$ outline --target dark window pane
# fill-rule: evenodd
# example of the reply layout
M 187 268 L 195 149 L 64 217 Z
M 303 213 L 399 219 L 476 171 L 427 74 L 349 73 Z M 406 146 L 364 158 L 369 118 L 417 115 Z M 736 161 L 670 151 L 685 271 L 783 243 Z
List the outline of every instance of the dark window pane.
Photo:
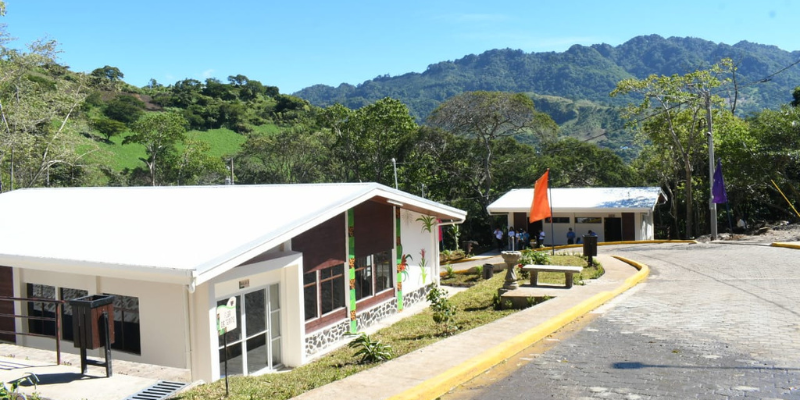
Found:
M 112 294 L 109 294 L 114 296 L 114 314 L 115 342 L 111 345 L 112 349 L 118 350 L 135 354 L 141 354 L 140 330 L 139 321 L 139 301 L 137 297 Z
M 372 279 L 373 273 L 371 262 L 372 256 L 363 257 L 356 260 L 355 281 L 355 285 L 356 299 L 359 300 L 366 297 L 372 296 Z
M 68 302 L 62 304 L 62 339 L 71 341 L 74 340 L 73 333 L 73 312 L 72 307 L 69 303 L 68 300 L 86 296 L 88 295 L 88 291 L 78 289 L 60 288 L 60 299 Z
M 309 320 L 317 317 L 317 285 L 311 285 L 304 287 L 304 296 L 305 316 L 305 320 Z
M 266 334 L 261 334 L 247 340 L 247 354 L 248 374 L 253 374 L 264 368 L 268 367 L 268 350 L 266 344 Z
M 316 281 L 316 272 L 311 272 L 303 274 L 303 284 L 305 285 L 313 283 L 317 282 Z
M 226 350 L 222 343 L 219 350 L 220 366 L 220 376 L 222 377 L 226 376 L 225 371 L 225 361 L 227 358 L 227 375 L 243 375 L 242 350 L 242 342 L 234 344 L 229 344 Z
M 339 277 L 331 281 L 333 286 L 333 310 L 345 307 L 345 280 L 343 275 L 339 275 Z
M 375 294 L 393 287 L 393 281 L 392 266 L 390 259 L 391 251 L 385 251 L 377 254 L 375 257 L 376 267 L 376 287 Z
M 264 289 L 252 292 L 251 292 L 244 295 L 245 299 L 246 324 L 247 336 L 249 337 L 253 335 L 266 330 L 266 294 Z
M 55 336 L 56 333 L 55 314 L 56 307 L 54 303 L 32 302 L 27 302 L 28 314 L 30 316 L 54 319 L 48 321 L 28 319 L 28 328 L 30 333 L 34 333 Z M 46 285 L 33 284 L 27 283 L 27 297 L 32 298 L 55 299 L 55 287 Z

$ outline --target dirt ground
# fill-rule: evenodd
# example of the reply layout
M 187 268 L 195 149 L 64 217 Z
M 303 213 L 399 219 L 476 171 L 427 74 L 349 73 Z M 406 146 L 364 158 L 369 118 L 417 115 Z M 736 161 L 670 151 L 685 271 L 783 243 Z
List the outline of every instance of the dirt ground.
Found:
M 732 241 L 742 241 L 762 243 L 783 242 L 800 242 L 800 224 L 790 224 L 785 221 L 777 224 L 759 224 L 741 233 L 727 233 L 727 226 L 719 226 L 719 240 Z M 709 235 L 705 235 L 697 238 L 698 241 L 704 242 L 710 239 Z

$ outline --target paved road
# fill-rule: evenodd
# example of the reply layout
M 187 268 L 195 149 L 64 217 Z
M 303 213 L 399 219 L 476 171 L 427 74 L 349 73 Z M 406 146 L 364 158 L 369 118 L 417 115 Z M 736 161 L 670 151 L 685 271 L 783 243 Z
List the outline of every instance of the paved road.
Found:
M 543 354 L 522 354 L 516 361 L 522 365 L 504 376 L 502 372 L 489 373 L 442 399 L 716 399 L 743 398 L 774 399 L 800 399 L 800 259 L 800 251 L 755 245 L 714 244 L 689 245 L 672 244 L 602 247 L 601 252 L 623 256 L 649 265 L 652 273 L 646 282 L 588 318 L 583 327 Z

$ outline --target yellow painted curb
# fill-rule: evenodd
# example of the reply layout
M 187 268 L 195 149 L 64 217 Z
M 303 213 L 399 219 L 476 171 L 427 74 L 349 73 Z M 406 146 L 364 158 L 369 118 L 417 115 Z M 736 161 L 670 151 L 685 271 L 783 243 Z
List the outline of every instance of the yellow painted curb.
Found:
M 775 242 L 770 245 L 773 247 L 779 247 L 796 249 L 800 249 L 800 245 L 792 243 L 776 242 Z
M 564 326 L 598 307 L 646 279 L 649 274 L 649 267 L 643 264 L 622 257 L 612 256 L 633 266 L 639 270 L 636 274 L 629 278 L 615 290 L 601 292 L 586 300 L 544 323 L 493 347 L 479 355 L 472 358 L 463 363 L 419 384 L 412 388 L 389 398 L 391 400 L 420 399 L 431 399 L 441 396 L 453 388 L 479 375 L 494 366 L 510 358 L 521 351 L 551 334 Z

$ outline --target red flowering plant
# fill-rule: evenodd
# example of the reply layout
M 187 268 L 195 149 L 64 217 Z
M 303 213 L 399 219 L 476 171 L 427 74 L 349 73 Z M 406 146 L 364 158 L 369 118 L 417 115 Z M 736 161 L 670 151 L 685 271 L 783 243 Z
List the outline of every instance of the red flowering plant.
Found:
M 412 258 L 410 254 L 404 254 L 406 255 L 402 255 L 401 260 L 397 267 L 398 273 L 402 274 L 403 278 L 402 277 L 402 281 L 404 281 L 408 278 L 409 274 L 407 270 L 408 269 L 408 265 L 407 260 L 413 259 Z

